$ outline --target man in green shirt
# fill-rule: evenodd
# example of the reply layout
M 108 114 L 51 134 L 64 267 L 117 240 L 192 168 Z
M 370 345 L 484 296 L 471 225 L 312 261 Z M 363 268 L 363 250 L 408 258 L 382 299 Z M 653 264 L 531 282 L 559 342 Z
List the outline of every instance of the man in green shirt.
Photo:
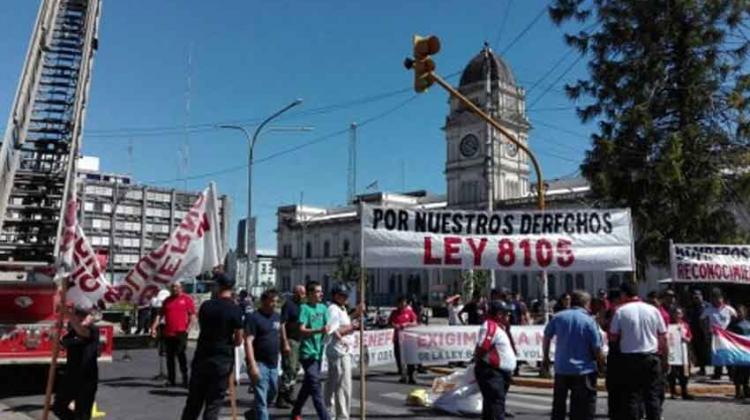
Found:
M 329 415 L 322 398 L 320 382 L 321 378 L 320 372 L 324 346 L 324 338 L 327 333 L 326 325 L 328 321 L 327 308 L 321 303 L 323 296 L 321 285 L 315 281 L 311 281 L 306 284 L 307 302 L 301 305 L 299 319 L 301 339 L 299 354 L 300 362 L 304 370 L 304 379 L 292 411 L 292 420 L 301 420 L 302 409 L 308 397 L 312 396 L 314 407 L 320 420 L 330 420 Z

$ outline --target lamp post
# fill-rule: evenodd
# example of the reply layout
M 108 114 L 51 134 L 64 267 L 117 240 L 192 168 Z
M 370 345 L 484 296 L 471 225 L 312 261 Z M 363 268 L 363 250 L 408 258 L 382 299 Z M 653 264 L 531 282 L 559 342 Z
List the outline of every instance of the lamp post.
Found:
M 247 214 L 245 229 L 245 249 L 247 258 L 247 262 L 245 270 L 246 278 L 246 287 L 249 287 L 250 276 L 251 272 L 251 260 L 253 256 L 250 255 L 250 225 L 252 218 L 252 184 L 253 162 L 253 155 L 254 147 L 261 132 L 268 123 L 292 108 L 301 104 L 303 99 L 296 99 L 285 107 L 277 111 L 268 117 L 257 126 L 252 136 L 245 127 L 238 125 L 220 125 L 219 128 L 238 130 L 244 134 L 248 142 L 249 147 L 248 156 L 248 191 Z M 310 131 L 308 130 L 298 130 L 301 131 Z M 282 130 L 274 130 L 277 131 L 284 131 Z

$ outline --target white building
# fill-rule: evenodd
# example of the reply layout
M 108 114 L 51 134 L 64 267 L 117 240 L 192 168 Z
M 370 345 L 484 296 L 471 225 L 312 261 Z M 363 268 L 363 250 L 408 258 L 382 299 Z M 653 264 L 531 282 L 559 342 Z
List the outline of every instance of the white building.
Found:
M 356 201 L 394 206 L 429 208 L 487 209 L 489 196 L 495 209 L 530 209 L 536 207 L 536 196 L 531 194 L 535 187 L 529 181 L 530 169 L 528 159 L 524 153 L 452 98 L 444 129 L 446 138 L 446 155 L 445 172 L 447 195 L 432 194 L 424 191 L 401 193 L 382 192 L 357 196 Z M 277 262 L 279 285 L 283 290 L 312 279 L 320 281 L 326 291 L 336 282 L 335 273 L 342 262 L 353 261 L 356 265 L 360 241 L 360 227 L 356 203 L 347 206 L 328 208 L 289 205 L 278 208 L 277 246 L 279 256 Z M 508 65 L 486 47 L 467 64 L 460 81 L 459 90 L 484 109 L 525 144 L 529 143 L 530 123 L 525 112 L 525 91 L 517 85 Z M 440 303 L 445 295 L 461 290 L 460 271 L 435 269 L 368 269 L 368 302 L 372 305 L 392 304 L 397 295 L 411 295 L 431 304 Z M 549 293 L 551 298 L 574 288 L 596 289 L 616 286 L 628 274 L 609 272 L 579 272 L 571 273 L 549 272 Z M 588 207 L 589 184 L 583 178 L 546 181 L 545 194 L 549 207 Z M 522 293 L 525 298 L 537 298 L 542 296 L 541 278 L 538 272 L 498 272 L 495 287 L 505 287 Z

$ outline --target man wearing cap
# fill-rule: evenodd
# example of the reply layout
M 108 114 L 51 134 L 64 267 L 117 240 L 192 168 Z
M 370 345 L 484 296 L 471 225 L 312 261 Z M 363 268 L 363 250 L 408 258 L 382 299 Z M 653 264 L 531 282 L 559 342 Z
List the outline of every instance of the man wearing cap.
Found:
M 268 406 L 273 400 L 277 392 L 279 375 L 278 368 L 281 341 L 280 331 L 281 325 L 279 316 L 275 311 L 278 301 L 278 292 L 274 289 L 270 289 L 263 292 L 260 299 L 261 306 L 258 310 L 245 315 L 245 349 L 248 368 L 254 391 L 256 420 L 269 420 Z
M 98 377 L 98 367 L 97 363 L 99 340 L 99 329 L 94 324 L 93 318 L 90 314 L 90 308 L 80 305 L 76 306 L 66 306 L 64 310 L 68 318 L 68 333 L 61 339 L 62 345 L 66 348 L 67 360 L 62 383 L 59 387 L 52 410 L 60 420 L 86 420 L 90 419 L 97 389 Z M 75 401 L 75 411 L 70 410 L 69 404 Z
M 351 403 L 351 352 L 353 344 L 351 335 L 358 326 L 352 322 L 346 306 L 350 289 L 346 285 L 340 284 L 335 286 L 332 292 L 333 303 L 327 308 L 328 318 L 327 326 L 328 332 L 326 340 L 326 354 L 328 365 L 328 379 L 325 385 L 325 399 L 326 405 L 331 405 L 331 411 L 335 420 L 348 420 Z M 362 310 L 361 303 L 351 315 L 356 319 L 361 316 Z
M 242 344 L 242 312 L 232 297 L 234 280 L 229 278 L 217 268 L 214 275 L 214 280 L 217 290 L 216 296 L 201 305 L 198 316 L 200 331 L 192 363 L 192 373 L 189 386 L 189 394 L 182 413 L 182 420 L 196 420 L 203 409 L 203 420 L 217 420 L 228 385 L 234 362 L 235 347 Z
M 613 354 L 612 360 L 617 364 L 619 371 L 625 373 L 618 383 L 616 395 L 609 394 L 609 398 L 617 398 L 622 404 L 613 414 L 615 419 L 632 420 L 641 420 L 641 406 L 645 407 L 646 420 L 661 420 L 664 385 L 662 366 L 666 366 L 668 355 L 667 328 L 661 315 L 654 306 L 639 300 L 635 283 L 625 282 L 620 286 L 623 296 L 622 302 L 615 311 L 609 329 L 610 350 Z
M 182 385 L 187 388 L 189 382 L 186 352 L 189 327 L 195 320 L 195 307 L 192 298 L 187 294 L 183 293 L 181 284 L 178 280 L 170 284 L 170 296 L 163 301 L 159 317 L 154 318 L 151 328 L 151 334 L 154 339 L 157 335 L 157 327 L 162 319 L 164 320 L 163 338 L 166 349 L 167 363 L 167 386 L 175 386 L 176 382 L 175 365 L 175 358 L 177 358 L 182 376 Z
M 482 420 L 505 420 L 505 412 L 506 384 L 510 381 L 512 373 L 516 367 L 516 356 L 507 333 L 503 326 L 509 323 L 509 309 L 502 301 L 490 301 L 487 305 L 487 316 L 485 322 L 481 325 L 478 336 L 479 337 L 474 356 L 475 362 L 475 375 L 482 397 Z
M 542 369 L 547 372 L 550 363 L 549 352 L 552 338 L 556 336 L 555 369 L 552 420 L 565 420 L 567 412 L 567 398 L 570 391 L 570 418 L 578 420 L 593 420 L 596 409 L 597 379 L 597 364 L 603 367 L 604 357 L 602 350 L 602 341 L 596 321 L 589 315 L 590 295 L 582 290 L 573 291 L 571 302 L 572 308 L 559 312 L 547 325 L 544 332 Z

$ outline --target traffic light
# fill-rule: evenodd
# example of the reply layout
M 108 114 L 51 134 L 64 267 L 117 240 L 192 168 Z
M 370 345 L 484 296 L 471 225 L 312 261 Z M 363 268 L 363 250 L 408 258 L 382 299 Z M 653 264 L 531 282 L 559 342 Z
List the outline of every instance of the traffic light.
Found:
M 435 64 L 431 56 L 440 51 L 440 42 L 438 37 L 432 36 L 422 37 L 414 34 L 413 41 L 413 58 L 407 58 L 404 63 L 406 69 L 414 69 L 414 88 L 417 93 L 421 93 L 428 89 L 433 84 L 434 80 L 432 79 L 431 74 L 435 69 Z

